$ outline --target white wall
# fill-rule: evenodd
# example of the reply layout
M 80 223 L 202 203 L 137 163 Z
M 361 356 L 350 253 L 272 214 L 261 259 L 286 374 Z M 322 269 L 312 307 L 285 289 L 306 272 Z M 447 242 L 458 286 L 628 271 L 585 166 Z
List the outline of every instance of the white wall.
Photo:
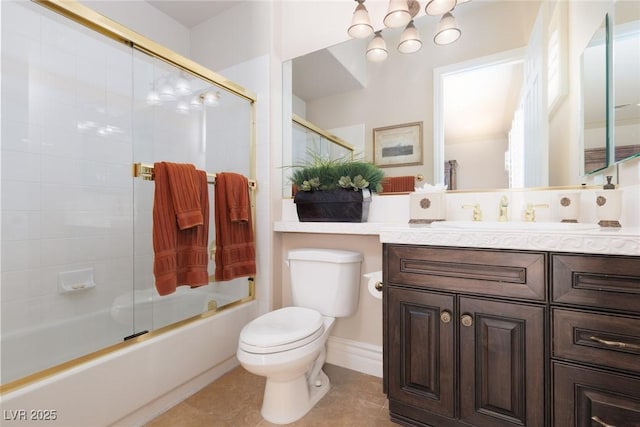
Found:
M 141 0 L 122 0 L 116 1 L 94 0 L 79 0 L 82 4 L 142 35 L 186 57 L 190 55 L 190 33 L 188 29 L 156 8 Z
M 258 1 L 245 1 L 234 7 L 223 12 L 219 15 L 200 24 L 191 30 L 191 58 L 210 69 L 219 72 L 232 66 L 246 62 L 269 53 L 271 49 L 272 25 L 271 19 L 273 6 L 270 2 Z
M 447 153 L 445 160 L 457 160 L 457 179 L 458 189 L 471 190 L 475 190 L 497 188 L 509 188 L 509 177 L 504 167 L 504 156 L 502 156 L 508 149 L 508 139 L 493 139 L 491 140 L 475 141 L 452 144 L 448 144 L 446 149 Z M 481 164 L 481 168 L 477 167 Z

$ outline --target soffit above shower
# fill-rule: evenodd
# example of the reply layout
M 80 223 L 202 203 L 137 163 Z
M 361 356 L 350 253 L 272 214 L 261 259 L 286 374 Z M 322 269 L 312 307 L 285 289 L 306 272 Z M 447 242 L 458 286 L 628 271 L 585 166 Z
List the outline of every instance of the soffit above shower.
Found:
M 217 0 L 213 1 L 193 0 L 146 0 L 150 5 L 156 8 L 188 28 L 192 28 L 221 13 L 245 1 L 246 0 Z

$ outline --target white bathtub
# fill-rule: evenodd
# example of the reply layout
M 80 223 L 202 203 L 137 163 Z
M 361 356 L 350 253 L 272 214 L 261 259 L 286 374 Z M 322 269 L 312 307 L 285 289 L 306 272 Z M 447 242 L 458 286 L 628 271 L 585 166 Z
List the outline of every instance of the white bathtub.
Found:
M 23 387 L 2 395 L 2 427 L 17 426 L 43 425 L 43 421 L 34 419 L 7 419 L 26 410 L 40 410 L 55 414 L 55 419 L 46 420 L 46 426 L 80 427 L 133 426 L 142 424 L 238 365 L 235 355 L 239 333 L 243 326 L 258 315 L 258 301 L 252 301 L 192 322 L 164 333 L 151 336 L 147 339 L 124 347 Z M 106 313 L 105 320 L 111 317 L 110 313 Z

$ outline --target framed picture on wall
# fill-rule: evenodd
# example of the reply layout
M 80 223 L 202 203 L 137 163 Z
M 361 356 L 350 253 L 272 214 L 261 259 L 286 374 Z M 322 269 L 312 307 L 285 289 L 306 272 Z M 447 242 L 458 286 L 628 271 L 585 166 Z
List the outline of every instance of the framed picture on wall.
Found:
M 389 167 L 415 165 L 419 165 L 423 164 L 422 146 L 423 144 L 423 122 L 408 123 L 383 127 L 373 129 L 374 165 L 381 167 Z

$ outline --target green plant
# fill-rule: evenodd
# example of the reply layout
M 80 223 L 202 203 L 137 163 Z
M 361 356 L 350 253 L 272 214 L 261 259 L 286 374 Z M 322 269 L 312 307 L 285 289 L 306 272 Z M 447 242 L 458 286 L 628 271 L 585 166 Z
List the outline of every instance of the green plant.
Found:
M 331 190 L 339 188 L 358 190 L 367 188 L 374 192 L 381 191 L 382 187 L 381 182 L 384 176 L 384 172 L 373 164 L 368 162 L 343 158 L 339 159 L 326 159 L 312 156 L 312 161 L 306 165 L 294 167 L 291 178 L 291 182 L 301 191 Z

